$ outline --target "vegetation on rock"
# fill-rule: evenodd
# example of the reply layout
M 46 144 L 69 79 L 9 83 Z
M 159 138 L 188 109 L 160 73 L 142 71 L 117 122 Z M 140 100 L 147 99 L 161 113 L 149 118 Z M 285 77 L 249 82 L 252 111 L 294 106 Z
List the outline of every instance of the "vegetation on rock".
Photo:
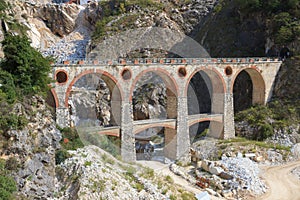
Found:
M 21 96 L 37 94 L 43 92 L 45 93 L 49 88 L 48 84 L 52 81 L 50 80 L 49 73 L 51 68 L 50 63 L 51 60 L 49 58 L 45 58 L 36 50 L 30 46 L 30 42 L 26 36 L 14 36 L 10 34 L 7 34 L 4 41 L 2 42 L 3 46 L 3 50 L 5 55 L 5 59 L 1 63 L 1 69 L 11 75 L 13 82 L 19 93 L 18 96 L 22 97 Z M 13 93 L 9 89 L 8 93 Z
M 61 145 L 61 149 L 57 151 L 55 156 L 56 164 L 60 164 L 61 163 L 71 155 L 68 152 L 68 150 L 75 150 L 84 146 L 75 128 L 71 128 L 67 127 L 65 128 L 60 128 L 60 130 L 62 134 L 62 139 L 60 143 Z
M 127 29 L 134 28 L 133 24 L 139 16 L 129 11 L 135 6 L 142 9 L 148 9 L 161 10 L 163 4 L 149 0 L 111 0 L 109 1 L 100 1 L 100 5 L 102 8 L 102 15 L 100 20 L 96 22 L 95 29 L 92 36 L 94 43 L 101 40 L 111 32 L 116 33 L 123 29 Z M 109 22 L 111 24 L 108 26 Z
M 5 161 L 6 160 L 0 159 L 0 199 L 3 200 L 7 200 L 12 198 L 12 194 L 17 190 L 16 184 L 13 178 L 8 175 L 11 172 L 7 169 Z
M 50 69 L 50 59 L 46 58 L 43 58 L 41 54 L 31 46 L 26 36 L 14 36 L 10 34 L 7 34 L 3 42 L 3 48 L 5 59 L 0 64 L 0 102 L 1 106 L 0 111 L 0 132 L 4 132 L 11 128 L 14 129 L 20 129 L 27 124 L 27 120 L 22 116 L 11 113 L 14 104 L 17 100 L 22 101 L 25 96 L 31 96 L 35 94 L 45 94 L 49 87 L 50 79 L 49 75 Z

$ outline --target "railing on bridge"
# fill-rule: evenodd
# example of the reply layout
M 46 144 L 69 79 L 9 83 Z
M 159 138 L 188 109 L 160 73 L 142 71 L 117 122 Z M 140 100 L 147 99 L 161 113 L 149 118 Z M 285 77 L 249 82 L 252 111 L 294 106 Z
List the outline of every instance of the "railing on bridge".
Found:
M 109 65 L 138 65 L 142 64 L 144 65 L 159 64 L 176 65 L 189 64 L 191 65 L 207 63 L 245 63 L 268 62 L 279 62 L 281 61 L 277 58 L 257 57 L 252 58 L 251 57 L 247 58 L 143 58 L 129 59 L 107 60 L 98 60 L 84 59 L 62 60 L 58 61 L 53 65 Z

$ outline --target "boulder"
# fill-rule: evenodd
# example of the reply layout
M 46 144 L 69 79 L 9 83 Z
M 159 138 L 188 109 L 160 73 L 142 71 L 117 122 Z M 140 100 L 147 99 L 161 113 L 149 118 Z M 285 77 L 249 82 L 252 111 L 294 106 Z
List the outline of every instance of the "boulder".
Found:
M 252 158 L 256 157 L 256 154 L 252 153 L 246 153 L 245 156 L 247 158 L 254 159 Z
M 197 200 L 210 200 L 210 197 L 207 191 L 203 192 L 199 194 L 196 194 L 195 196 Z
M 233 176 L 225 172 L 221 172 L 219 175 L 219 177 L 223 178 L 221 179 L 229 180 L 233 179 Z
M 212 164 L 209 168 L 209 172 L 212 174 L 218 175 L 222 173 L 223 172 L 225 171 L 220 167 L 212 166 Z
M 262 156 L 256 156 L 252 159 L 257 162 L 262 162 L 264 159 L 264 157 Z
M 227 199 L 228 198 L 232 198 L 233 197 L 233 193 L 229 190 L 223 190 L 222 192 L 222 196 Z
M 215 195 L 218 193 L 213 190 L 209 188 L 205 188 L 206 191 L 211 195 L 215 196 Z
M 200 168 L 202 165 L 202 161 L 198 161 L 197 164 L 197 168 Z
M 201 164 L 202 169 L 206 171 L 210 171 L 209 170 L 210 165 L 214 165 L 212 164 L 214 163 L 208 160 L 203 160 Z

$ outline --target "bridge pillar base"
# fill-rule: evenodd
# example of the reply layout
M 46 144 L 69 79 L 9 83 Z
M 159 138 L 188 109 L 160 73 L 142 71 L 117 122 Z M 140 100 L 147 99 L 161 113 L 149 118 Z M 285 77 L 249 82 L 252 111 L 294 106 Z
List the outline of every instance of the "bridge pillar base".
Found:
M 234 116 L 233 99 L 233 94 L 228 93 L 226 94 L 225 95 L 224 112 L 224 139 L 234 138 L 235 136 Z
M 56 108 L 56 121 L 57 125 L 63 128 L 65 127 L 69 127 L 70 125 L 70 117 L 68 108 L 62 107 L 58 108 Z

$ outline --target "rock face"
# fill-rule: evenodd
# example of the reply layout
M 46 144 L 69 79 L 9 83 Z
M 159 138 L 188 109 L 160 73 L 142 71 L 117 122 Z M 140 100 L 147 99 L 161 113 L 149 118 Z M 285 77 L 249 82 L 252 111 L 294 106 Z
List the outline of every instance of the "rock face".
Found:
M 295 158 L 299 159 L 300 157 L 300 143 L 296 143 L 298 144 L 295 144 L 291 150 L 291 151 L 295 157 Z
M 19 1 L 8 2 L 12 5 L 12 9 L 6 11 L 7 15 L 10 15 L 3 21 L 11 23 L 15 20 L 21 24 L 28 28 L 27 35 L 32 42 L 32 46 L 38 49 L 46 56 L 52 56 L 57 58 L 66 60 L 67 59 L 83 58 L 85 56 L 86 46 L 90 38 L 91 24 L 85 20 L 86 17 L 83 11 L 84 7 L 74 4 L 56 4 L 45 1 L 36 2 L 32 1 Z
M 75 21 L 77 17 L 80 10 L 78 6 L 74 4 L 42 4 L 38 9 L 37 15 L 36 16 L 42 19 L 49 28 L 51 29 L 52 33 L 61 37 L 70 33 L 74 30 L 75 26 Z
M 38 198 L 38 199 L 42 198 L 46 199 L 53 196 L 55 184 L 54 180 L 55 178 L 55 150 L 60 147 L 59 142 L 61 139 L 61 134 L 57 129 L 55 123 L 49 110 L 47 109 L 45 101 L 40 97 L 34 97 L 28 101 L 23 105 L 17 103 L 13 112 L 14 113 L 25 116 L 29 121 L 28 125 L 22 130 L 11 130 L 7 132 L 7 137 L 10 138 L 6 148 L 1 150 L 2 155 L 6 155 L 13 161 L 14 165 L 18 166 L 17 170 L 13 175 L 17 183 L 19 193 L 27 198 L 31 199 Z
M 115 59 L 119 57 L 132 57 L 132 51 L 141 51 L 140 54 L 134 53 L 136 57 L 169 57 L 173 55 L 184 57 L 208 57 L 208 55 L 204 49 L 199 46 L 192 50 L 193 46 L 198 43 L 192 40 L 188 37 L 186 35 L 191 33 L 194 29 L 209 12 L 211 12 L 217 1 L 213 0 L 198 1 L 194 0 L 189 2 L 169 1 L 164 1 L 165 9 L 151 8 L 143 8 L 137 5 L 126 7 L 126 13 L 113 18 L 110 22 L 105 25 L 105 29 L 107 29 L 106 35 L 95 43 L 90 46 L 91 51 L 89 51 L 88 57 L 94 59 Z M 99 18 L 99 14 L 93 14 L 96 13 L 100 13 L 101 8 L 96 8 L 90 9 L 93 11 L 89 18 L 92 22 Z M 189 50 L 184 51 L 183 45 L 189 46 Z M 157 48 L 162 51 L 158 53 Z

